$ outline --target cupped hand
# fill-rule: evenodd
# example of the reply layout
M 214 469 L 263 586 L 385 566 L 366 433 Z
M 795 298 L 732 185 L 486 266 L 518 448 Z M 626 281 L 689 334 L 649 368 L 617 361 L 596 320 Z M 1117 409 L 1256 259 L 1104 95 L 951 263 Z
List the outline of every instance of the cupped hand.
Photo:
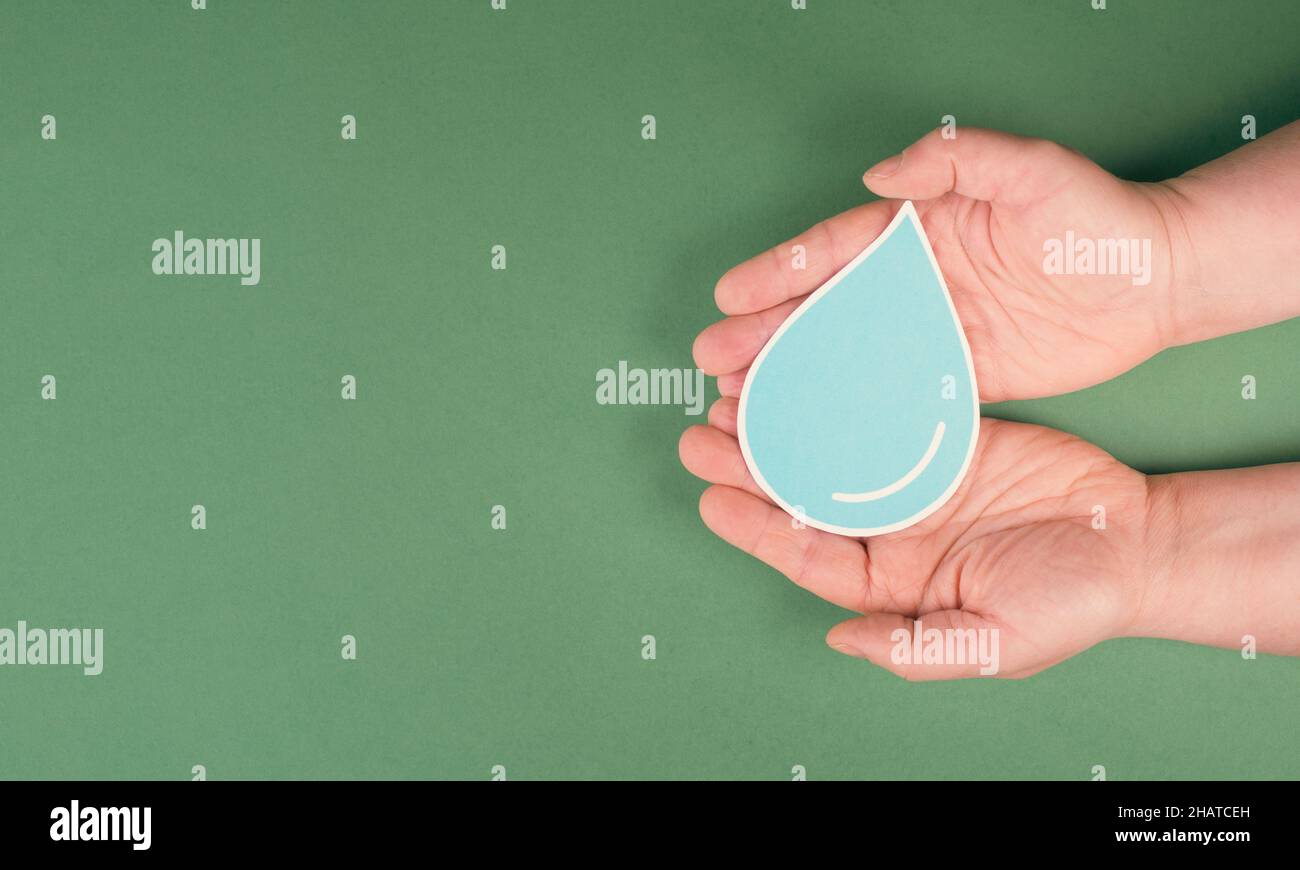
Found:
M 914 201 L 970 343 L 981 399 L 988 401 L 1032 398 L 1070 392 L 1114 377 L 1176 342 L 1172 295 L 1190 266 L 1178 188 L 1168 184 L 1139 184 L 1120 180 L 1081 155 L 1051 142 L 978 129 L 960 129 L 953 140 L 934 132 L 867 172 L 863 182 L 882 199 L 827 219 L 806 232 L 730 270 L 716 285 L 716 303 L 727 318 L 703 330 L 693 346 L 697 366 L 718 379 L 723 396 L 738 396 L 748 366 L 783 320 L 810 294 L 877 237 L 908 198 Z M 1060 242 L 1065 257 L 1074 259 L 1066 243 L 1084 239 L 1112 244 L 1138 242 L 1131 250 L 1140 254 L 1149 239 L 1149 262 L 1129 261 L 1127 274 L 1061 274 L 1049 260 L 1049 241 Z M 1102 253 L 1108 271 L 1125 265 Z
M 835 650 L 871 661 L 909 679 L 950 679 L 981 674 L 981 662 L 906 663 L 896 654 L 900 628 L 910 637 L 918 618 L 926 629 L 997 629 L 998 677 L 1027 677 L 1107 638 L 1127 634 L 1140 608 L 1146 587 L 1147 479 L 1092 445 L 1050 428 L 984 419 L 970 471 L 953 497 L 937 513 L 901 532 L 865 539 L 843 537 L 801 525 L 767 499 L 748 472 L 735 436 L 737 400 L 723 397 L 710 409 L 709 426 L 693 426 L 682 435 L 679 454 L 687 470 L 713 484 L 701 497 L 700 512 L 707 526 L 723 539 L 776 568 L 800 586 L 837 605 L 863 614 L 833 627 L 826 640 Z

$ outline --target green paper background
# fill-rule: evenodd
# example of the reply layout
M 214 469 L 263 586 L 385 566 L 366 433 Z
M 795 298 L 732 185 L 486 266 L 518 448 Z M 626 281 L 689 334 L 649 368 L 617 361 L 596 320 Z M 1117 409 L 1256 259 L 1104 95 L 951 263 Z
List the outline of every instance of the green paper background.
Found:
M 785 0 L 512 0 L 503 14 L 483 0 L 213 0 L 199 13 L 185 0 L 0 0 L 0 625 L 93 626 L 106 630 L 103 675 L 68 667 L 0 667 L 0 777 L 187 778 L 198 763 L 214 778 L 486 777 L 500 763 L 512 779 L 567 777 L 787 778 L 797 763 L 813 778 L 1089 778 L 1096 763 L 1112 778 L 1299 777 L 1300 666 L 1295 660 L 1154 641 L 1111 641 L 1030 680 L 913 685 L 826 648 L 823 633 L 845 615 L 710 535 L 695 512 L 702 485 L 677 464 L 676 441 L 689 419 L 679 407 L 603 407 L 594 402 L 595 372 L 605 366 L 689 366 L 693 335 L 716 317 L 711 286 L 727 267 L 867 198 L 860 173 L 938 124 L 939 117 L 1062 140 L 1128 178 L 1167 178 L 1241 145 L 1240 116 L 1256 114 L 1262 133 L 1291 121 L 1300 100 L 1296 2 L 1163 2 L 958 2 L 813 0 L 799 13 Z M 1066 428 L 1148 472 L 1300 459 L 1300 320 L 1168 352 L 1115 381 L 1067 397 L 989 407 L 987 413 Z M 262 282 L 152 276 L 150 242 L 178 228 L 193 234 L 262 238 Z M 359 377 L 358 401 L 339 400 L 341 374 Z M 508 271 L 489 270 L 489 247 L 508 247 Z M 341 661 L 339 637 L 358 637 L 359 660 Z M 358 141 L 340 140 L 342 114 L 358 116 Z M 58 141 L 39 138 L 42 114 L 57 115 Z M 1259 399 L 1239 399 L 1242 374 L 1258 377 Z M 491 531 L 489 509 L 507 506 L 509 530 Z M 58 401 L 39 399 L 45 373 L 58 376 Z M 208 508 L 208 530 L 189 529 L 194 503 Z M 658 140 L 639 137 L 645 113 L 658 116 Z M 658 660 L 641 660 L 644 634 L 657 636 Z

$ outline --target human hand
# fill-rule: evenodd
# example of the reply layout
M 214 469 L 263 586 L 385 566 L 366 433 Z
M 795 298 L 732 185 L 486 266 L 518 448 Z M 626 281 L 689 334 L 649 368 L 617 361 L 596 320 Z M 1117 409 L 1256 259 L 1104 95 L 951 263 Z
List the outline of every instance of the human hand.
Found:
M 924 629 L 997 630 L 997 676 L 1026 677 L 1106 639 L 1134 631 L 1147 579 L 1146 478 L 1092 445 L 1050 428 L 984 419 L 970 470 L 954 496 L 938 511 L 909 529 L 868 539 L 843 537 L 798 524 L 768 500 L 747 471 L 736 437 L 737 399 L 723 397 L 710 410 L 708 426 L 692 426 L 682 436 L 679 455 L 688 470 L 714 485 L 701 496 L 700 514 L 712 532 L 784 573 L 799 585 L 833 603 L 864 615 L 833 627 L 826 641 L 839 651 L 871 661 L 909 679 L 949 679 L 980 674 L 982 663 L 973 657 L 936 664 L 900 663 L 892 656 L 899 628 L 912 635 L 914 619 L 921 617 Z
M 863 180 L 876 195 L 892 198 L 851 209 L 732 269 L 718 283 L 714 297 L 727 318 L 705 329 L 694 342 L 695 361 L 706 374 L 718 376 L 721 394 L 738 397 L 747 368 L 772 334 L 803 300 L 869 244 L 885 228 L 907 198 L 914 201 L 970 344 L 981 400 L 997 401 L 1054 395 L 1089 386 L 1116 376 L 1177 341 L 1171 301 L 1187 256 L 1178 190 L 1169 185 L 1123 182 L 1078 153 L 1050 142 L 968 127 L 947 141 L 936 131 L 869 171 Z M 1130 263 L 1130 275 L 1046 274 L 1044 245 L 1048 239 L 1064 240 L 1069 232 L 1076 239 L 1150 240 L 1149 263 Z M 806 248 L 806 269 L 794 269 L 794 245 Z

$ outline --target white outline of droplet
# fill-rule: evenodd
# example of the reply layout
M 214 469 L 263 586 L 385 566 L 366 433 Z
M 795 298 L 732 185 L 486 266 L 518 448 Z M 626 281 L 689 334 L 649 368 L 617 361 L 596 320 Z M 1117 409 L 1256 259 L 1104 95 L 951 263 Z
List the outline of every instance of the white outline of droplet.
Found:
M 793 507 L 779 496 L 763 476 L 753 459 L 748 440 L 746 426 L 746 413 L 749 390 L 761 365 L 774 345 L 795 321 L 850 272 L 879 248 L 906 219 L 911 221 L 919 237 L 945 298 L 958 333 L 972 387 L 971 408 L 973 422 L 969 446 L 959 471 L 948 488 L 929 505 L 907 518 L 881 527 L 847 528 L 818 520 L 803 512 L 801 519 L 806 525 L 840 535 L 866 537 L 891 533 L 911 526 L 926 518 L 945 504 L 957 490 L 969 470 L 978 438 L 980 421 L 978 391 L 970 347 L 947 285 L 913 204 L 910 200 L 905 202 L 891 222 L 872 243 L 809 296 L 781 325 L 759 353 L 750 367 L 740 396 L 738 412 L 738 438 L 746 465 L 760 488 L 787 513 L 795 515 Z M 912 481 L 905 477 L 900 489 Z

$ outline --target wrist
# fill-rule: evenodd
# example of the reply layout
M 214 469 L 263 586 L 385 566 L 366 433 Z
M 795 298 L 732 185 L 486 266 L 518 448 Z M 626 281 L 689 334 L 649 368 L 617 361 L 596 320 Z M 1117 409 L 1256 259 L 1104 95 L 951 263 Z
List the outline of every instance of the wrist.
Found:
M 1178 575 L 1178 563 L 1184 550 L 1182 530 L 1183 484 L 1179 474 L 1147 475 L 1146 481 L 1147 493 L 1142 540 L 1142 557 L 1138 562 L 1141 574 L 1136 583 L 1139 592 L 1127 633 L 1129 636 L 1170 637 L 1171 609 L 1176 608 L 1178 597 L 1170 592 Z
M 1241 646 L 1247 637 L 1257 639 L 1260 652 L 1300 653 L 1300 510 L 1300 462 L 1249 468 L 1149 476 L 1138 594 L 1126 635 L 1158 637 L 1225 647 Z
M 1174 347 L 1208 337 L 1195 303 L 1204 291 L 1204 268 L 1200 256 L 1201 246 L 1195 237 L 1197 207 L 1195 186 L 1186 175 L 1160 183 L 1144 185 L 1163 229 L 1168 260 L 1166 280 L 1156 304 L 1158 308 L 1157 316 L 1163 348 Z

